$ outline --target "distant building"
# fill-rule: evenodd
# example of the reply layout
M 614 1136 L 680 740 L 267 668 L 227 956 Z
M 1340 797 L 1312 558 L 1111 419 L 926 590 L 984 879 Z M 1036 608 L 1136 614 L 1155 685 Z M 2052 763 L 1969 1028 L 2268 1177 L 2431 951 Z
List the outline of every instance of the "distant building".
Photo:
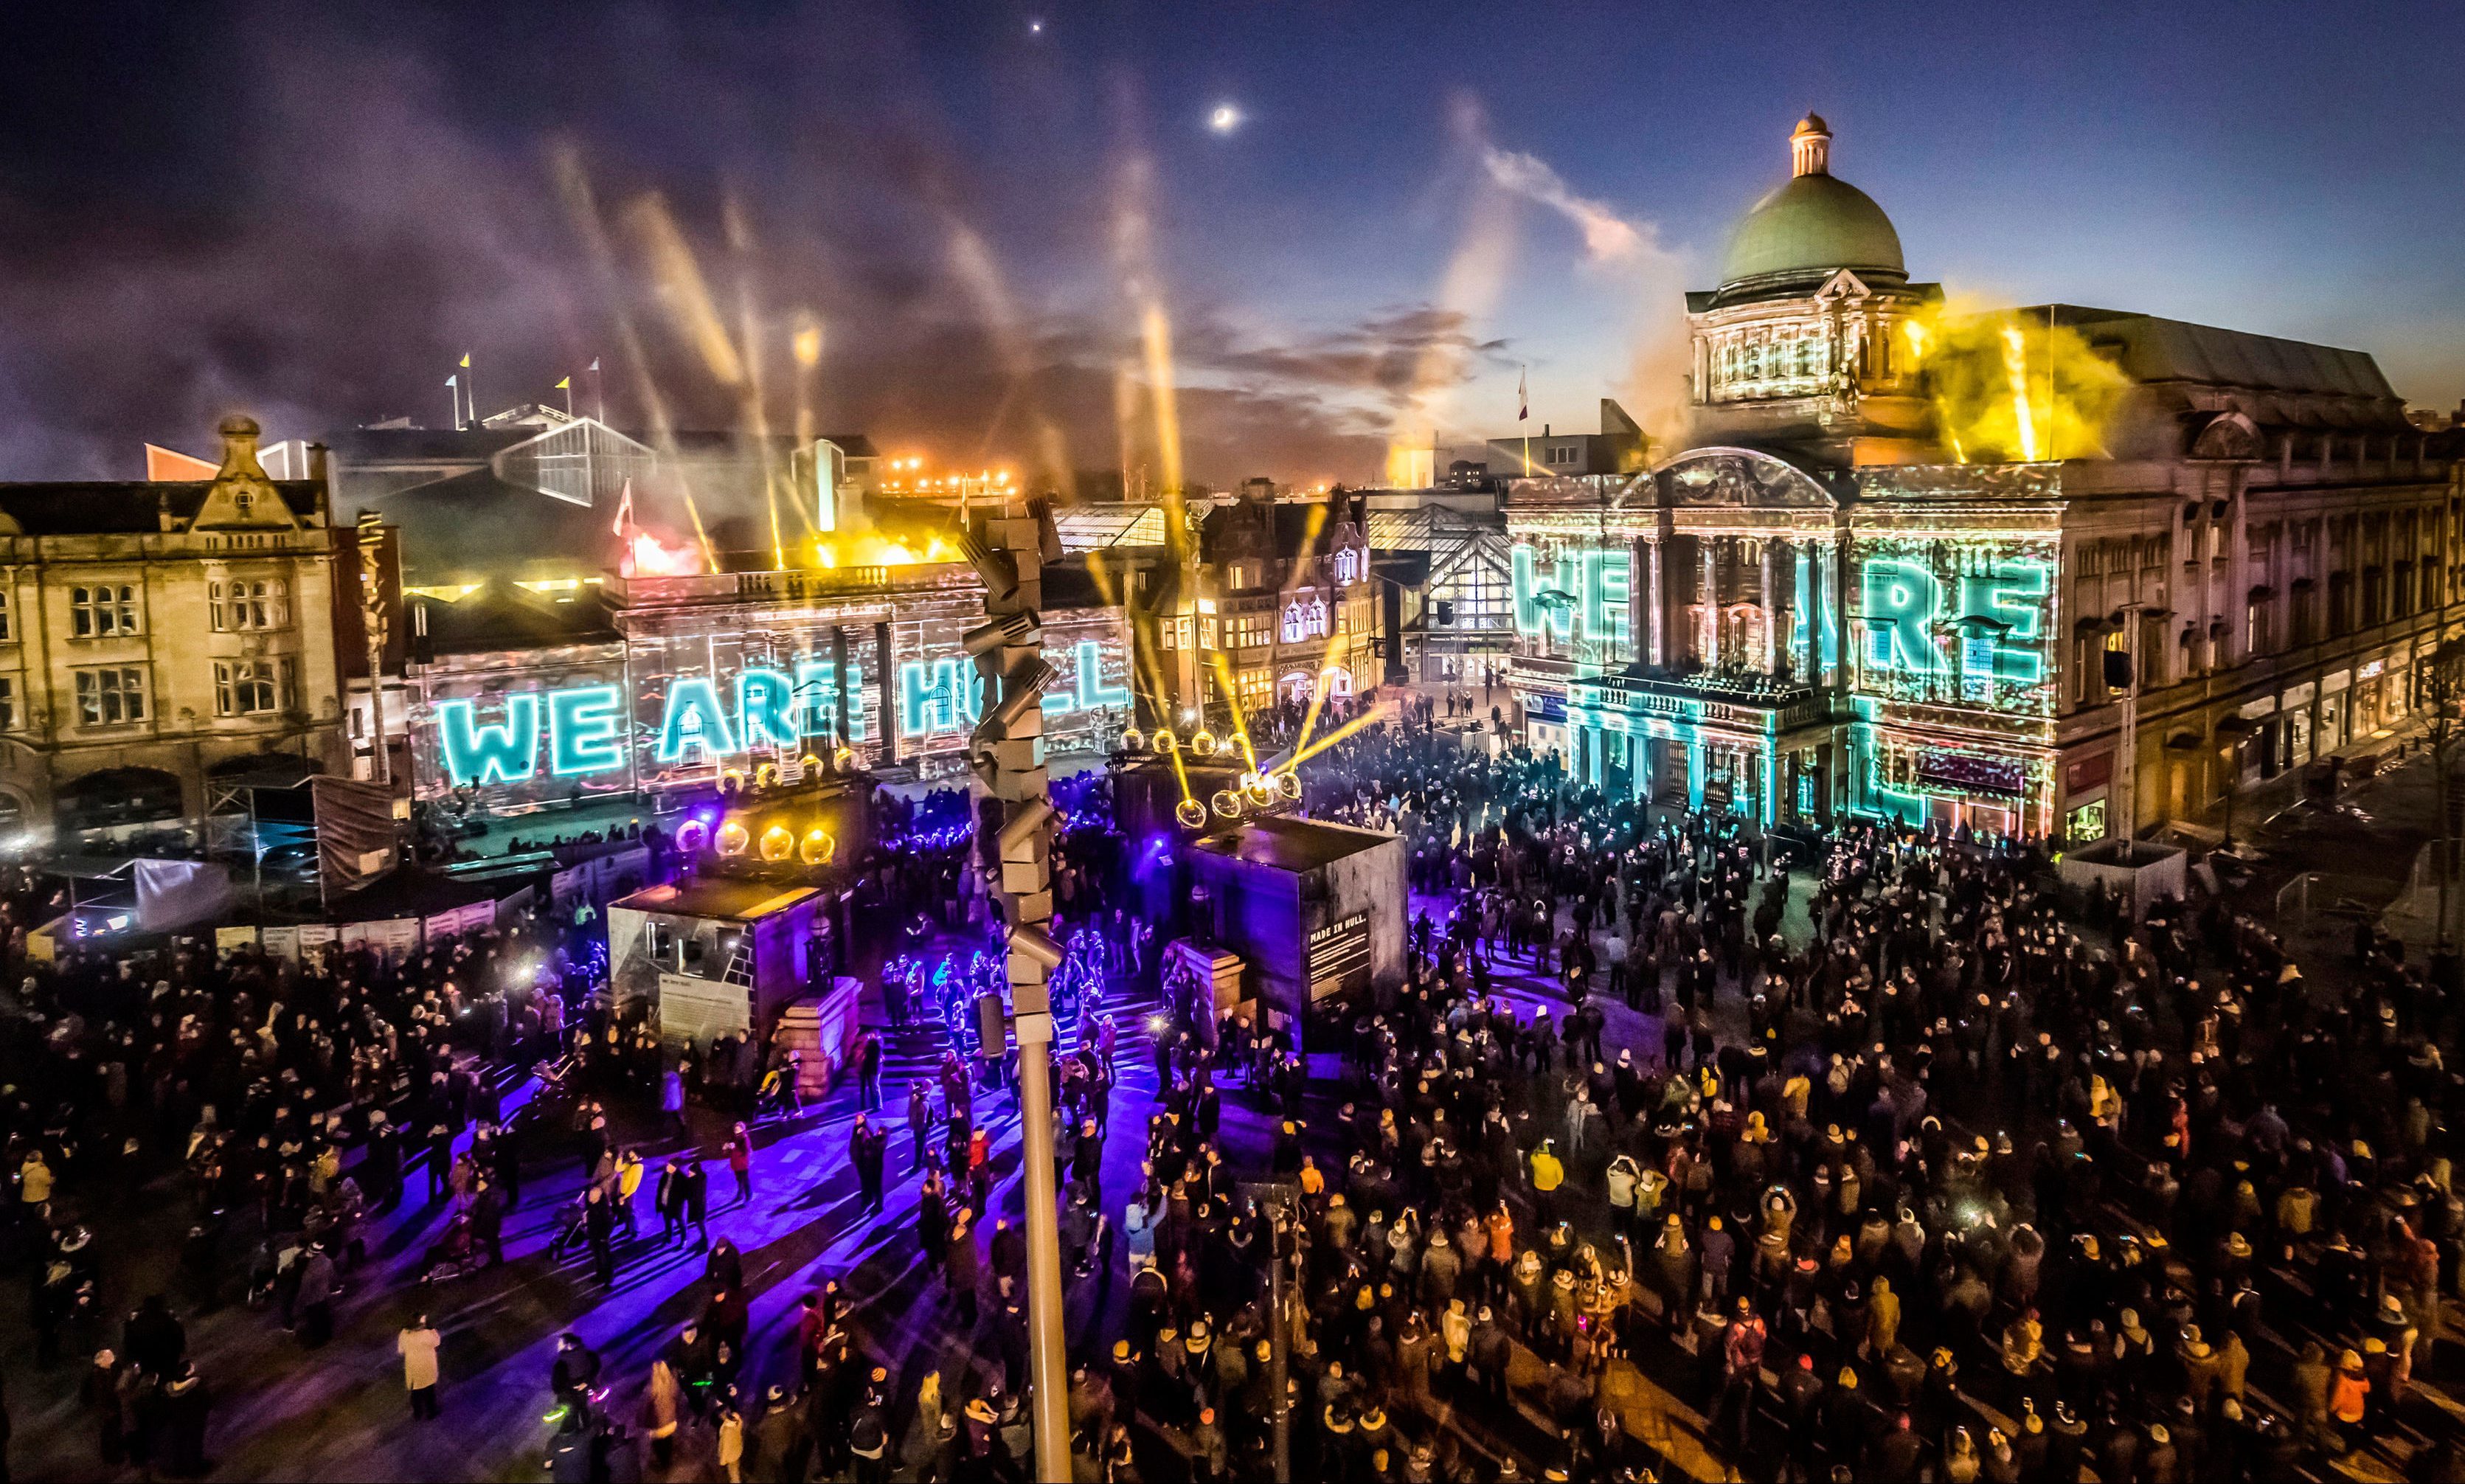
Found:
M 209 812 L 213 779 L 348 770 L 344 679 L 366 673 L 355 532 L 331 522 L 326 484 L 311 468 L 293 478 L 270 479 L 259 461 L 257 424 L 237 416 L 222 423 L 223 454 L 211 480 L 0 484 L 0 832 L 31 831 L 73 844 L 90 831 L 119 834 L 194 828 Z
M 1371 558 L 1360 498 L 1343 491 L 1288 501 L 1263 497 L 1258 487 L 1267 481 L 1250 481 L 1241 497 L 1209 510 L 1200 521 L 1192 601 L 1183 617 L 1159 626 L 1167 672 L 1179 667 L 1183 654 L 1195 658 L 1198 694 L 1210 703 L 1225 704 L 1228 691 L 1245 710 L 1308 701 L 1314 691 L 1344 698 L 1379 684 Z
M 808 546 L 817 531 L 835 529 L 868 508 L 880 480 L 874 446 L 861 435 L 833 435 L 801 446 L 783 436 L 762 441 L 733 433 L 683 432 L 658 439 L 539 405 L 499 413 L 466 429 L 421 429 L 395 422 L 350 430 L 332 437 L 327 469 L 334 505 L 345 521 L 371 508 L 401 529 L 405 577 L 413 587 L 431 591 L 464 590 L 499 577 L 520 582 L 571 584 L 617 565 L 617 521 L 627 488 L 633 491 L 633 520 L 672 544 L 699 543 L 698 530 L 718 550 L 752 550 L 774 543 L 789 547 Z M 307 445 L 292 441 L 267 451 L 278 473 L 304 473 Z

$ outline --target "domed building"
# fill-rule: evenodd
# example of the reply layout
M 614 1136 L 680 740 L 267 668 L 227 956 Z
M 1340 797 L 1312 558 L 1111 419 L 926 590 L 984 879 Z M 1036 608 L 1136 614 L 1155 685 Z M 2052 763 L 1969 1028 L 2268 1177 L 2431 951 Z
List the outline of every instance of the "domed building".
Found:
M 1902 321 L 1941 300 L 1939 284 L 1910 283 L 1898 233 L 1883 209 L 1863 191 L 1829 172 L 1832 134 L 1820 115 L 1808 114 L 1789 136 L 1791 177 L 1759 200 L 1738 226 L 1724 255 L 1718 288 L 1687 296 L 1691 335 L 1690 399 L 1697 442 L 1745 441 L 1796 451 L 1829 467 L 1921 460 L 1933 455 L 1925 399 L 1919 392 L 1916 363 L 1900 334 Z
M 1831 172 L 1832 130 L 1810 114 L 1789 135 L 1791 174 L 1747 211 L 1727 245 L 1716 288 L 1688 295 L 1690 435 L 1644 473 L 1586 488 L 1562 479 L 1516 484 L 1506 507 L 1516 643 L 1510 673 L 1528 742 L 1605 792 L 1784 831 L 1862 818 L 2067 842 L 2066 871 L 2114 864 L 2111 838 L 2211 816 L 2233 788 L 2343 749 L 2365 749 L 2409 714 L 2465 607 L 2465 530 L 2451 512 L 2453 451 L 2431 442 L 2365 352 L 2078 305 L 2038 304 L 1967 321 L 1940 317 L 1941 288 L 1910 280 L 1899 234 L 1879 204 Z

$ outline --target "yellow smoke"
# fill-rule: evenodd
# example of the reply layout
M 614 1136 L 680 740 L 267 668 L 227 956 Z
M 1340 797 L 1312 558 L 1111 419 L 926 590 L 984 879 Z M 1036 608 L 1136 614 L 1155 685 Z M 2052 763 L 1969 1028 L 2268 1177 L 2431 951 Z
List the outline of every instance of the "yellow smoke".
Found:
M 1965 312 L 1947 308 L 1901 321 L 1899 348 L 1920 370 L 1946 447 L 1956 462 L 2045 461 L 2106 454 L 2104 434 L 2130 383 L 2121 368 L 2095 349 L 2076 328 L 2048 321 L 2043 311 Z

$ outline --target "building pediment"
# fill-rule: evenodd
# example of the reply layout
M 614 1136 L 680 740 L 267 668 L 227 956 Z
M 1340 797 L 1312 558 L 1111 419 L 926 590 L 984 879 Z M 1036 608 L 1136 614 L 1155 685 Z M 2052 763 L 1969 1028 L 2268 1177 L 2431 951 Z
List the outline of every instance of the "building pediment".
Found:
M 1861 301 L 1872 297 L 1873 290 L 1852 270 L 1844 268 L 1833 273 L 1813 295 L 1816 301 L 1826 303 Z
M 1676 506 L 1711 506 L 1775 509 L 1834 509 L 1838 502 L 1825 483 L 1811 473 L 1776 454 L 1743 447 L 1707 447 L 1682 452 L 1654 470 L 1653 476 L 1661 503 Z

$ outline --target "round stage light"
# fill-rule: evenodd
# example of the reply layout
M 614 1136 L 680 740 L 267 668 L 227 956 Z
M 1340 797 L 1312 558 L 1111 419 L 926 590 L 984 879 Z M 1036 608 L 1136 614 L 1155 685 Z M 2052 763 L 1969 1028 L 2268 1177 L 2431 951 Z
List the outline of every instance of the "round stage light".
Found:
M 1208 821 L 1208 807 L 1192 796 L 1184 799 L 1176 806 L 1175 814 L 1180 824 L 1187 828 L 1195 829 L 1203 827 Z
M 835 853 L 835 840 L 827 831 L 816 828 L 807 831 L 798 849 L 799 859 L 808 867 L 817 867 L 829 864 Z
M 1179 744 L 1174 733 L 1168 729 L 1159 729 L 1153 734 L 1152 744 L 1155 751 L 1160 754 L 1169 756 L 1177 752 Z
M 834 765 L 843 772 L 851 767 L 855 755 L 851 747 L 840 745 L 833 750 Z
M 722 772 L 720 783 L 721 791 L 724 794 L 732 794 L 742 791 L 745 783 L 745 774 L 740 769 L 727 769 Z
M 753 786 L 758 789 L 769 787 L 777 781 L 778 769 L 774 764 L 766 762 L 757 766 L 753 774 Z
M 1240 795 L 1232 789 L 1217 791 L 1212 797 L 1211 803 L 1214 811 L 1217 815 L 1227 819 L 1236 818 L 1241 810 Z
M 710 831 L 708 826 L 700 820 L 688 820 L 677 829 L 675 839 L 679 853 L 688 856 L 700 853 L 708 847 Z
M 741 821 L 730 819 L 722 824 L 717 832 L 717 848 L 723 856 L 740 856 L 746 853 L 751 843 L 750 831 Z
M 1242 790 L 1253 805 L 1261 808 L 1271 806 L 1277 799 L 1276 788 L 1270 780 L 1258 775 L 1252 775 Z
M 1211 732 L 1202 729 L 1192 735 L 1189 741 L 1190 749 L 1194 755 L 1202 757 L 1211 756 L 1217 749 L 1217 740 Z
M 1274 782 L 1276 790 L 1287 800 L 1297 802 L 1302 798 L 1302 786 L 1296 773 L 1286 771 L 1275 775 Z
M 809 774 L 820 771 L 822 761 L 818 755 L 808 753 L 800 759 L 801 767 Z
M 1135 728 L 1124 729 L 1121 739 L 1121 745 L 1124 752 L 1135 754 L 1143 752 L 1146 745 L 1144 736 Z
M 766 862 L 786 861 L 795 849 L 794 835 L 786 827 L 774 825 L 765 831 L 759 840 L 760 857 Z

